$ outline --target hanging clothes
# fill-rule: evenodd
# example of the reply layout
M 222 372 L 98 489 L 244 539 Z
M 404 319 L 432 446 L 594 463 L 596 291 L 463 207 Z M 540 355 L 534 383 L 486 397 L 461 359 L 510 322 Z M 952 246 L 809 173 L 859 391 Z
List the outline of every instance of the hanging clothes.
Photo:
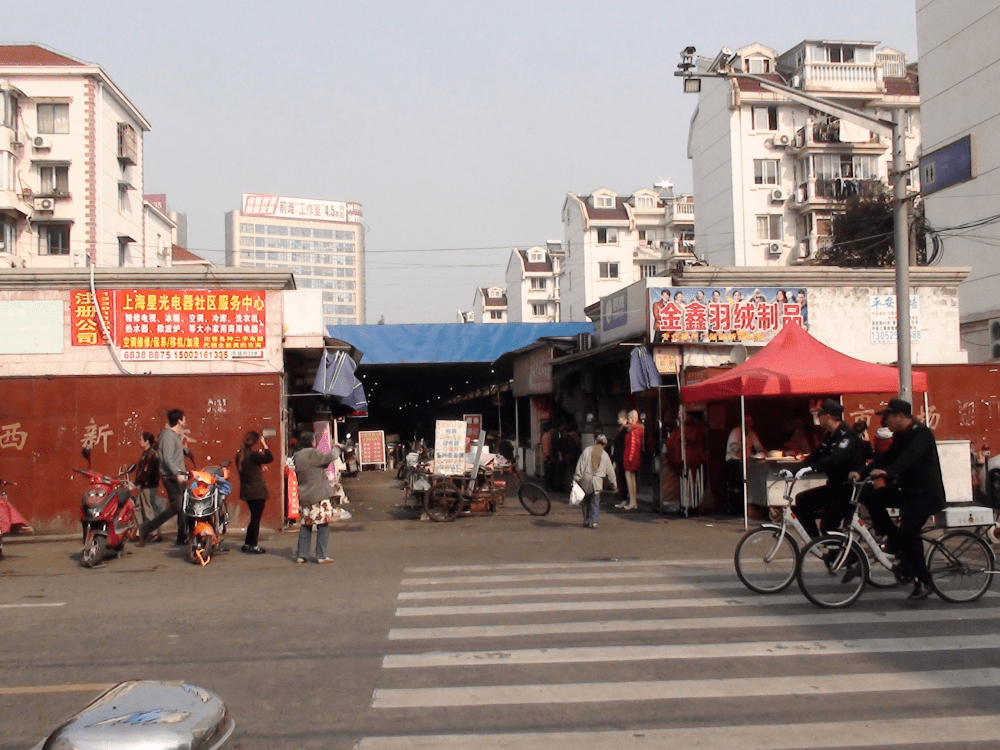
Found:
M 632 351 L 630 359 L 630 367 L 629 371 L 631 392 L 637 392 L 661 386 L 661 379 L 652 357 L 644 346 L 635 346 Z

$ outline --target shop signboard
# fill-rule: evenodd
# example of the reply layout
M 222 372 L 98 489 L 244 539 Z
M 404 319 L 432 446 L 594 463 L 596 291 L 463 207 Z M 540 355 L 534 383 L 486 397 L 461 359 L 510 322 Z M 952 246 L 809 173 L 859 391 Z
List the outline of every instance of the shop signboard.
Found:
M 74 291 L 70 300 L 72 346 L 97 346 L 105 343 L 104 327 L 120 351 L 123 360 L 194 360 L 263 359 L 265 346 L 265 292 L 261 290 L 188 290 L 138 289 L 98 292 L 97 305 L 90 291 Z M 104 324 L 98 319 L 98 307 Z
M 434 457 L 434 473 L 445 475 L 463 475 L 465 471 L 465 440 L 466 424 L 464 420 L 437 420 L 435 428 Z
M 384 431 L 378 430 L 376 431 L 360 431 L 358 444 L 360 453 L 360 462 L 362 466 L 373 464 L 380 465 L 384 468 L 386 463 L 385 442 L 385 436 Z
M 474 414 L 466 414 L 464 420 L 466 425 L 465 442 L 465 451 L 468 453 L 473 445 L 478 444 L 482 429 L 482 415 Z
M 302 219 L 349 223 L 359 223 L 364 219 L 361 204 L 336 201 L 306 199 L 266 194 L 243 194 L 243 202 L 242 215 L 246 217 L 259 216 L 286 219 Z
M 679 347 L 672 347 L 660 346 L 653 348 L 653 359 L 657 372 L 661 374 L 679 374 L 681 366 L 681 352 Z
M 898 339 L 896 295 L 869 295 L 869 307 L 871 344 L 895 344 Z M 919 296 L 913 293 L 910 297 L 910 337 L 912 342 L 917 342 L 921 340 L 919 300 Z
M 738 343 L 766 344 L 787 324 L 796 324 L 808 329 L 807 290 L 763 287 L 649 287 L 648 292 L 649 318 L 649 337 L 652 344 L 681 343 L 731 345 Z

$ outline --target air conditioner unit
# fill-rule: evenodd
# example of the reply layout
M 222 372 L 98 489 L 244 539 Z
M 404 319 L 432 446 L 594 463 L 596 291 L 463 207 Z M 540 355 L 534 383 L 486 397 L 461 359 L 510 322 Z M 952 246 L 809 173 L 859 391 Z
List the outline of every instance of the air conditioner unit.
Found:
M 1000 360 L 1000 319 L 989 319 L 988 328 L 990 340 L 988 357 L 992 360 Z
M 779 243 L 771 243 L 767 249 L 769 256 L 775 256 L 780 255 L 781 249 Z
M 788 197 L 787 191 L 781 188 L 775 188 L 771 190 L 770 197 L 771 201 L 776 202 L 781 202 L 785 201 Z
M 791 143 L 791 139 L 789 135 L 785 134 L 784 135 L 776 136 L 774 140 L 776 145 L 780 147 L 788 147 Z
M 51 139 L 47 136 L 41 135 L 37 135 L 32 138 L 32 145 L 34 149 L 51 149 Z
M 33 206 L 36 211 L 50 211 L 54 210 L 55 204 L 55 200 L 52 198 L 35 198 L 33 201 Z
M 774 148 L 775 146 L 775 139 L 771 138 L 767 138 L 766 140 L 765 138 L 764 144 L 766 148 Z
M 584 351 L 589 350 L 592 346 L 592 335 L 589 333 L 577 333 L 577 351 Z

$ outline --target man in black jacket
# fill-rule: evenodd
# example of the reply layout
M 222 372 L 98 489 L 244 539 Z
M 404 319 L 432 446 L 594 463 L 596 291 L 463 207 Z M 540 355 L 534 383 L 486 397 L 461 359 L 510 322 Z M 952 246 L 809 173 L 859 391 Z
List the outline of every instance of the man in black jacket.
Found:
M 850 503 L 852 488 L 849 478 L 850 472 L 860 472 L 865 464 L 862 441 L 856 432 L 843 421 L 843 409 L 840 403 L 832 399 L 825 399 L 817 412 L 820 425 L 827 434 L 818 448 L 812 452 L 796 474 L 797 479 L 811 472 L 826 473 L 827 484 L 804 491 L 795 496 L 795 513 L 811 537 L 819 535 L 815 516 L 822 515 L 825 532 L 835 529 L 850 512 Z
M 931 515 L 943 509 L 946 503 L 942 474 L 934 434 L 927 426 L 914 420 L 910 403 L 901 399 L 891 399 L 886 409 L 876 414 L 885 416 L 886 425 L 893 434 L 893 442 L 887 451 L 874 459 L 862 474 L 886 480 L 887 486 L 867 493 L 864 501 L 870 513 L 876 532 L 887 536 L 886 549 L 901 558 L 904 569 L 917 579 L 909 599 L 925 599 L 930 591 L 930 576 L 926 566 L 920 532 Z M 898 529 L 890 518 L 886 508 L 899 508 L 901 522 Z

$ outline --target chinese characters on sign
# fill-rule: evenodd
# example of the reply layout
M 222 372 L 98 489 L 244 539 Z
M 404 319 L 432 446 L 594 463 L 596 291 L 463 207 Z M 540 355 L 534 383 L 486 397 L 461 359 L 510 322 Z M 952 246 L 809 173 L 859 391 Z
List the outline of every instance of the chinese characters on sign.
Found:
M 122 358 L 134 360 L 174 360 L 263 358 L 265 345 L 265 291 L 166 290 L 117 290 L 99 293 L 100 307 L 111 336 L 122 352 Z M 72 343 L 75 347 L 105 344 L 92 295 L 88 292 L 74 292 L 71 298 Z
M 350 223 L 359 223 L 364 219 L 361 204 L 336 201 L 313 200 L 261 194 L 244 194 L 242 215 L 247 216 L 268 216 L 277 218 L 317 220 Z
M 385 432 L 380 430 L 378 431 L 363 431 L 359 432 L 360 461 L 362 465 L 375 464 L 384 465 L 386 462 L 385 449 Z
M 650 338 L 653 344 L 666 343 L 732 344 L 739 342 L 767 343 L 784 325 L 793 324 L 808 328 L 807 294 L 805 289 L 755 288 L 649 288 Z
M 620 290 L 620 291 L 606 297 L 601 300 L 602 308 L 602 316 L 603 330 L 608 331 L 626 324 L 628 319 L 627 300 L 627 290 Z
M 463 416 L 466 424 L 465 451 L 469 452 L 473 446 L 477 444 L 481 433 L 482 423 L 482 416 L 468 414 Z
M 465 471 L 465 442 L 466 424 L 464 420 L 437 420 L 435 430 L 434 459 L 434 473 L 446 475 L 463 475 Z
M 896 343 L 898 338 L 897 329 L 896 295 L 869 295 L 869 304 L 871 335 L 871 342 L 875 344 Z M 919 317 L 919 296 L 914 294 L 910 296 L 910 313 L 911 341 L 916 342 L 921 340 L 921 335 Z
M 21 430 L 21 426 L 20 422 L 3 425 L 0 425 L 0 449 L 6 449 L 11 448 L 20 451 L 24 448 L 28 435 L 26 431 Z
M 106 454 L 108 450 L 107 439 L 115 434 L 108 424 L 98 426 L 92 417 L 90 423 L 85 426 L 83 437 L 81 440 L 81 448 L 93 448 L 100 442 Z

